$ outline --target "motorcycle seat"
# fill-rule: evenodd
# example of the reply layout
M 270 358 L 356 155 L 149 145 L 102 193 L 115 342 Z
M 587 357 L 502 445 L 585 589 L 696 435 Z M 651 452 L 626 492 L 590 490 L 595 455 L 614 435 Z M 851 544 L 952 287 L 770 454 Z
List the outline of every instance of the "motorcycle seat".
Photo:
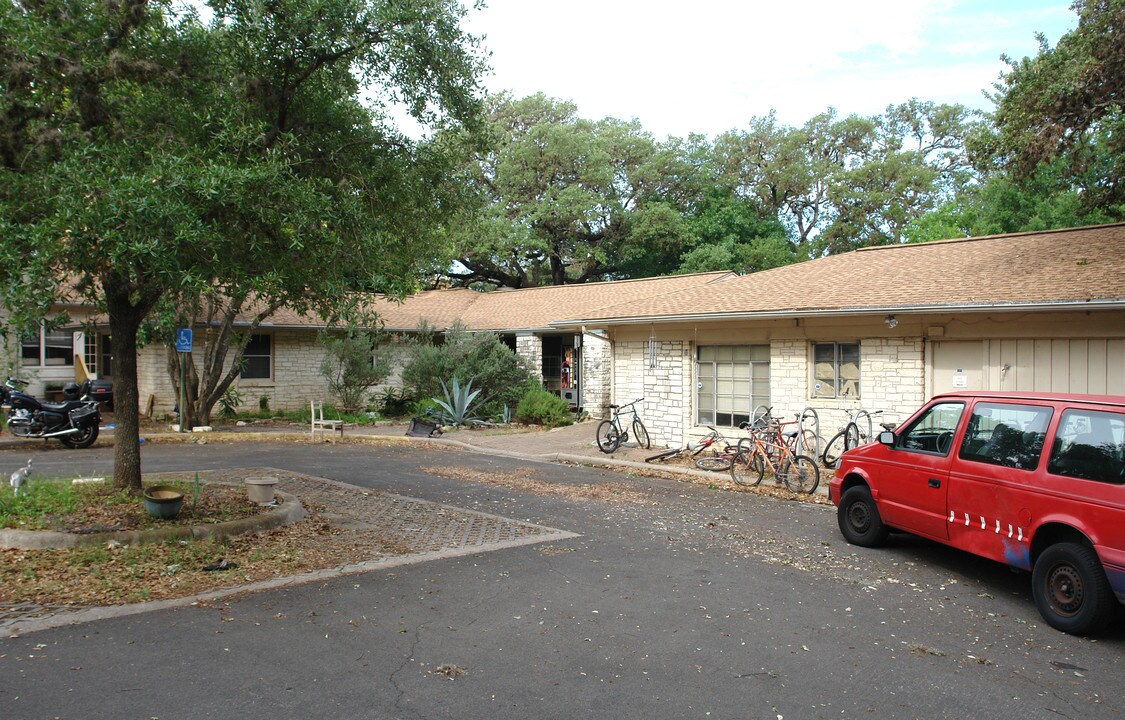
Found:
M 87 402 L 80 400 L 73 400 L 61 402 L 42 402 L 41 405 L 44 410 L 56 412 L 67 413 L 71 411 L 85 406 Z

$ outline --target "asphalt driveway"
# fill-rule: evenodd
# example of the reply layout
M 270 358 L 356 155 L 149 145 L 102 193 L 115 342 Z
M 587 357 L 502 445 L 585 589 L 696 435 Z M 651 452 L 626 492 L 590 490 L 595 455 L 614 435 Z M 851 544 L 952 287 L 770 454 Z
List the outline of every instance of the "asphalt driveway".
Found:
M 442 449 L 294 443 L 145 446 L 145 470 L 277 467 L 566 530 L 579 537 L 422 563 L 228 599 L 220 603 L 115 618 L 0 639 L 0 718 L 529 718 L 758 718 L 921 717 L 1118 718 L 1125 710 L 1119 693 L 1125 677 L 1125 629 L 1120 619 L 1109 636 L 1094 641 L 1060 634 L 1039 621 L 1025 578 L 987 561 L 904 536 L 882 551 L 849 547 L 837 533 L 833 508 L 710 489 L 703 485 Z M 524 491 L 434 473 L 437 468 L 467 468 L 498 475 L 523 467 L 544 482 L 571 485 L 614 483 L 640 494 L 628 501 L 606 502 Z M 109 472 L 112 448 L 36 453 L 40 472 Z M 0 467 L 12 466 L 20 450 L 0 450 Z

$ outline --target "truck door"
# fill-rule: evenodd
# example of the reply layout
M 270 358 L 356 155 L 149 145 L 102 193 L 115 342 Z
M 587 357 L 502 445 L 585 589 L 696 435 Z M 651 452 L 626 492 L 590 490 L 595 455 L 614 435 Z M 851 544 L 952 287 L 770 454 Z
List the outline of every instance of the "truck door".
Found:
M 893 448 L 887 453 L 888 467 L 880 472 L 882 478 L 877 489 L 880 514 L 886 523 L 902 530 L 938 539 L 948 538 L 947 501 L 948 485 L 953 445 L 965 407 L 962 401 L 937 402 L 900 433 Z

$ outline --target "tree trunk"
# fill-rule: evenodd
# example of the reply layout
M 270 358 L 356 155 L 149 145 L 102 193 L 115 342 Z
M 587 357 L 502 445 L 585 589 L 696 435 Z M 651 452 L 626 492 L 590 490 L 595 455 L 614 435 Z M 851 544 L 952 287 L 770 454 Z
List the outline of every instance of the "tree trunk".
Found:
M 112 288 L 106 284 L 106 297 L 110 328 L 113 339 L 114 359 L 114 398 L 115 418 L 114 445 L 114 487 L 127 490 L 133 494 L 140 494 L 142 486 L 141 463 L 139 436 L 139 395 L 137 377 L 138 330 L 151 304 L 142 301 L 138 303 L 130 302 L 128 288 Z
M 198 386 L 198 378 L 193 358 L 189 355 L 184 366 L 184 381 L 182 391 L 180 386 L 181 354 L 175 351 L 175 345 L 167 345 L 167 367 L 176 396 L 176 403 L 179 410 L 178 420 L 181 424 L 181 429 L 209 424 L 206 419 L 201 417 L 197 394 Z

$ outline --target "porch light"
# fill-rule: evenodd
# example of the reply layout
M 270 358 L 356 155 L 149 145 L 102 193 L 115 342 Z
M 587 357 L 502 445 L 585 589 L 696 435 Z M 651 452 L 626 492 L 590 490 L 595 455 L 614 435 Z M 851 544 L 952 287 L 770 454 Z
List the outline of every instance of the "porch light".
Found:
M 895 315 L 891 314 L 884 317 L 884 322 L 887 327 L 891 329 L 895 328 L 898 324 L 898 321 Z

